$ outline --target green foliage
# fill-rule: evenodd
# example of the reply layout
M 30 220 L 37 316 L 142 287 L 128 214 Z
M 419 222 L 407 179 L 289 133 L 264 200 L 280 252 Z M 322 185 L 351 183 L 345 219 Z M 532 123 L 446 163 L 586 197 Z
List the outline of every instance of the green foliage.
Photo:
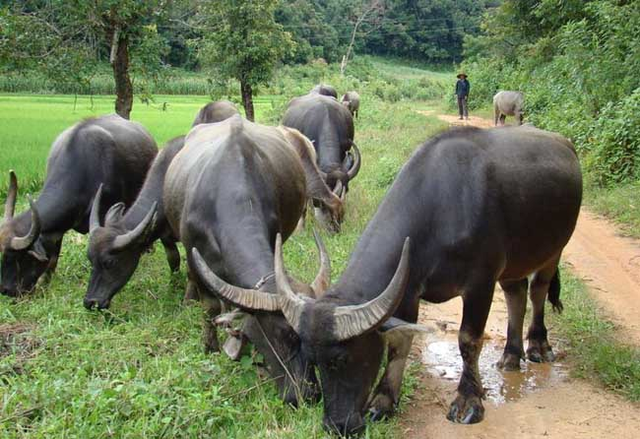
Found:
M 252 0 L 239 3 L 233 0 L 219 0 L 203 4 L 201 12 L 214 27 L 215 31 L 204 35 L 200 45 L 200 55 L 203 62 L 217 77 L 230 78 L 255 86 L 265 83 L 272 78 L 275 67 L 292 48 L 291 36 L 274 19 L 274 10 L 279 0 Z
M 603 186 L 636 180 L 640 181 L 640 87 L 632 95 L 616 103 L 611 103 L 603 108 L 598 119 L 592 127 L 586 146 L 588 151 L 585 162 L 585 167 L 592 175 L 595 183 Z
M 480 16 L 492 2 L 484 0 L 387 0 L 379 2 L 381 6 L 363 22 L 356 35 L 356 54 L 365 53 L 425 60 L 434 63 L 448 63 L 461 58 L 464 34 L 478 34 Z M 307 62 L 320 56 L 329 62 L 339 62 L 346 51 L 357 19 L 372 1 L 368 0 L 283 0 L 277 11 L 277 19 L 293 37 L 297 47 L 294 55 L 287 58 L 287 62 Z
M 638 124 L 637 105 L 640 79 L 637 73 L 640 65 L 640 9 L 637 2 L 620 2 L 616 0 L 600 0 L 559 2 L 548 0 L 531 0 L 520 2 L 508 0 L 483 22 L 484 33 L 479 38 L 467 38 L 468 58 L 462 66 L 470 75 L 471 84 L 470 105 L 474 108 L 490 105 L 493 95 L 499 90 L 519 90 L 525 94 L 525 119 L 540 127 L 561 133 L 573 140 L 583 157 L 588 176 L 598 184 L 605 185 L 639 178 L 638 165 L 638 147 L 640 132 L 635 128 Z

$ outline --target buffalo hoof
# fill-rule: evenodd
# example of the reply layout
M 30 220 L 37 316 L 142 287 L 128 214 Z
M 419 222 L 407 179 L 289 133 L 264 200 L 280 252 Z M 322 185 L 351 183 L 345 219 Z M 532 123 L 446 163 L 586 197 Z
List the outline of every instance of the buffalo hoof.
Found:
M 447 415 L 447 419 L 452 422 L 464 424 L 474 424 L 482 421 L 484 417 L 484 408 L 479 397 L 475 396 L 470 396 L 464 397 L 460 394 L 452 403 L 449 411 Z
M 554 362 L 556 358 L 551 347 L 546 340 L 541 342 L 534 341 L 530 341 L 529 346 L 527 350 L 527 355 L 528 359 L 532 362 L 540 363 L 547 362 Z
M 507 353 L 505 352 L 500 360 L 496 364 L 497 367 L 505 371 L 520 371 L 520 361 L 522 356 L 511 353 Z
M 396 405 L 388 395 L 378 394 L 374 398 L 370 405 L 368 410 L 369 414 L 369 418 L 373 421 L 379 421 L 391 418 L 395 414 L 396 410 Z

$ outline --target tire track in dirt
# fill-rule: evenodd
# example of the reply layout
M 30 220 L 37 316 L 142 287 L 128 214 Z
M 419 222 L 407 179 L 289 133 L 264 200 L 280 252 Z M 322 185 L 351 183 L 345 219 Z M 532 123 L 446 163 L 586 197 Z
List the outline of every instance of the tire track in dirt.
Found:
M 549 326 L 550 339 L 560 360 L 552 364 L 523 363 L 523 370 L 519 372 L 504 372 L 497 369 L 494 364 L 500 357 L 506 337 L 507 311 L 502 291 L 497 287 L 486 329 L 486 337 L 480 363 L 481 374 L 487 393 L 485 420 L 471 426 L 454 424 L 445 419 L 449 403 L 454 399 L 460 372 L 461 362 L 457 347 L 457 331 L 461 318 L 462 304 L 460 298 L 441 304 L 421 304 L 419 322 L 438 328 L 425 339 L 415 341 L 411 357 L 422 364 L 421 385 L 415 397 L 404 407 L 400 417 L 401 437 L 412 439 L 501 438 L 505 437 L 596 438 L 614 436 L 618 439 L 636 438 L 640 429 L 639 407 L 587 382 L 570 378 L 567 366 L 563 364 L 561 342 L 553 337 L 558 332 Z M 574 236 L 565 251 L 564 258 L 578 275 L 585 277 L 595 297 L 621 328 L 622 334 L 640 338 L 640 268 L 640 244 L 617 236 L 612 226 L 583 209 Z M 490 120 L 471 117 L 469 121 L 460 121 L 454 116 L 437 116 L 453 125 L 494 126 Z M 475 118 L 483 121 L 476 124 Z

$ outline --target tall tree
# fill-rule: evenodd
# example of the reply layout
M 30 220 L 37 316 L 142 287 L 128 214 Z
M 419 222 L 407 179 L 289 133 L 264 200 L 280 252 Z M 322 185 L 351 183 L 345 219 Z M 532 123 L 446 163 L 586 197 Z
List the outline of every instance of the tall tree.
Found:
M 349 43 L 346 52 L 343 56 L 341 61 L 340 70 L 341 75 L 343 75 L 353 51 L 359 29 L 364 23 L 368 23 L 370 26 L 369 32 L 379 27 L 384 16 L 385 8 L 384 2 L 381 0 L 365 0 L 358 6 L 353 19 L 353 27 Z
M 85 66 L 85 62 L 94 58 L 88 65 L 95 65 L 100 54 L 106 50 L 113 73 L 116 91 L 115 111 L 123 117 L 129 118 L 133 102 L 133 87 L 131 79 L 132 58 L 140 58 L 139 66 L 147 73 L 160 63 L 160 56 L 164 48 L 157 31 L 157 23 L 162 16 L 170 0 L 88 0 L 12 0 L 0 16 L 7 25 L 3 26 L 0 42 L 0 59 L 17 59 L 13 66 L 20 68 L 40 68 L 55 80 L 71 77 L 77 82 L 86 81 L 95 72 Z
M 241 2 L 234 0 L 202 1 L 200 12 L 206 19 L 210 32 L 204 32 L 204 36 L 200 41 L 200 53 L 203 64 L 209 67 L 215 75 L 225 78 L 236 79 L 240 84 L 240 89 L 246 116 L 251 121 L 255 119 L 253 100 L 254 87 L 270 80 L 276 66 L 293 47 L 293 42 L 289 33 L 285 31 L 282 26 L 275 21 L 274 12 L 280 0 L 245 0 Z

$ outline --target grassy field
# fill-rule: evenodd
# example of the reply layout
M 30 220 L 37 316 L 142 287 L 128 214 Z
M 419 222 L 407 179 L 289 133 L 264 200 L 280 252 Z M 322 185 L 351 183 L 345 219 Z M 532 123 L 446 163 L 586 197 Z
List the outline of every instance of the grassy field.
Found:
M 0 99 L 0 116 L 2 137 L 0 135 L 0 196 L 5 197 L 8 183 L 7 170 L 14 169 L 18 176 L 22 189 L 34 192 L 41 186 L 45 174 L 46 159 L 52 143 L 60 132 L 83 118 L 105 114 L 113 113 L 113 96 L 79 96 L 76 103 L 74 96 L 64 95 L 21 95 L 1 94 Z M 152 134 L 160 146 L 173 137 L 184 134 L 189 130 L 198 110 L 211 99 L 204 96 L 176 96 L 160 95 L 155 97 L 155 103 L 148 105 L 135 101 L 131 119 L 143 124 Z M 256 109 L 258 121 L 272 110 L 272 101 L 279 101 L 283 98 L 266 96 L 256 99 Z
M 202 310 L 197 306 L 186 306 L 181 303 L 185 282 L 184 262 L 180 273 L 170 277 L 161 247 L 144 258 L 137 272 L 125 289 L 115 298 L 109 313 L 88 312 L 81 306 L 89 273 L 89 263 L 85 255 L 87 238 L 71 232 L 66 235 L 58 271 L 51 284 L 16 302 L 0 296 L 0 437 L 129 437 L 306 438 L 323 437 L 321 405 L 294 410 L 282 405 L 272 384 L 262 383 L 249 357 L 235 363 L 219 355 L 203 355 L 201 341 Z M 364 165 L 350 192 L 346 223 L 340 236 L 324 236 L 337 278 L 359 236 L 394 177 L 415 147 L 443 126 L 414 112 L 417 103 L 405 102 L 393 104 L 365 99 L 366 116 L 357 120 L 356 137 L 363 154 Z M 0 118 L 3 122 L 0 171 L 3 175 L 14 167 L 21 181 L 33 180 L 33 192 L 41 180 L 48 148 L 58 132 L 82 117 L 111 111 L 110 98 L 94 98 L 93 110 L 86 99 L 80 100 L 74 112 L 72 96 L 16 96 L 4 95 L 0 102 Z M 160 143 L 187 131 L 198 108 L 208 100 L 203 97 L 160 97 L 157 103 L 168 102 L 167 112 L 136 103 L 132 118 L 143 123 Z M 291 239 L 285 246 L 288 268 L 303 279 L 311 280 L 316 270 L 316 254 L 310 231 L 312 220 L 306 232 Z M 394 421 L 369 426 L 368 438 L 390 438 L 397 434 Z M 273 117 L 269 98 L 258 105 L 258 119 Z

